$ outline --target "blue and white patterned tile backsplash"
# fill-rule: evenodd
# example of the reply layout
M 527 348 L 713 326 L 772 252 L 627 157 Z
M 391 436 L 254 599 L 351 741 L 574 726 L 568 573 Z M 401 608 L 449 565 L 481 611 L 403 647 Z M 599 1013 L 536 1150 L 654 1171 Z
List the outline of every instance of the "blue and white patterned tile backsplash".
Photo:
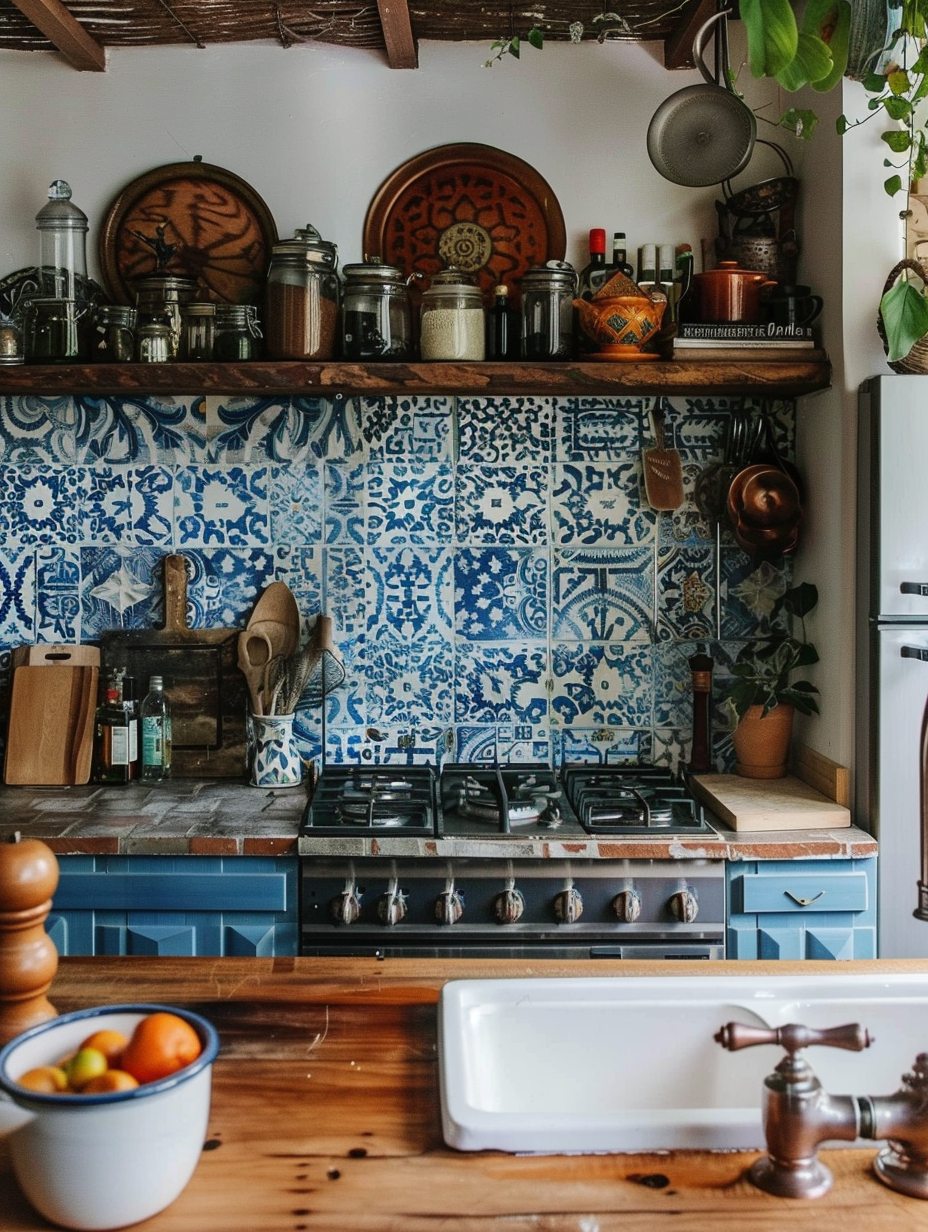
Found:
M 326 708 L 326 754 L 330 761 L 543 760 L 658 761 L 676 767 L 688 757 L 691 716 L 689 658 L 702 642 L 714 659 L 718 696 L 739 646 L 769 632 L 772 603 L 790 581 L 790 562 L 754 563 L 723 530 L 717 562 L 714 527 L 697 510 L 693 489 L 704 465 L 722 460 L 728 413 L 747 404 L 735 398 L 678 398 L 666 407 L 665 442 L 682 452 L 686 503 L 673 513 L 652 511 L 644 499 L 640 453 L 650 445 L 649 398 L 203 398 L 30 398 L 4 398 L 0 420 L 0 671 L 9 674 L 9 649 L 22 641 L 91 642 L 103 629 L 157 627 L 163 622 L 159 561 L 172 550 L 189 558 L 188 621 L 193 626 L 244 626 L 258 595 L 275 577 L 288 583 L 307 622 L 320 610 L 330 614 L 348 675 Z M 767 403 L 782 457 L 793 458 L 795 406 L 790 400 Z M 303 712 L 295 725 L 306 757 L 320 753 L 321 715 Z M 719 706 L 714 740 L 718 769 L 730 764 L 730 748 Z

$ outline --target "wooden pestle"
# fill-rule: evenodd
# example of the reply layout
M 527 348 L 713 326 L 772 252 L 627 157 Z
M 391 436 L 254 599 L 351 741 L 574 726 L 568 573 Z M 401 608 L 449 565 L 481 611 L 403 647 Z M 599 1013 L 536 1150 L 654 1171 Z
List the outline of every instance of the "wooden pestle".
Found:
M 0 1046 L 27 1029 L 56 1016 L 57 1012 L 46 996 L 58 967 L 58 952 L 44 928 L 59 877 L 58 861 L 50 848 L 39 840 L 22 840 L 18 831 L 0 843 Z

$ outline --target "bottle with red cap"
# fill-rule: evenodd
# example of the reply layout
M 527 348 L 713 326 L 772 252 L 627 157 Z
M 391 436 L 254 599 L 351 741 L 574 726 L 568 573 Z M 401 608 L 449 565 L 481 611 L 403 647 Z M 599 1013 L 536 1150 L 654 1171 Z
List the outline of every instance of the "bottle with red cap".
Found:
M 581 271 L 578 286 L 578 296 L 587 300 L 591 299 L 593 295 L 605 282 L 608 275 L 608 267 L 606 261 L 606 230 L 598 228 L 589 230 L 589 261 Z

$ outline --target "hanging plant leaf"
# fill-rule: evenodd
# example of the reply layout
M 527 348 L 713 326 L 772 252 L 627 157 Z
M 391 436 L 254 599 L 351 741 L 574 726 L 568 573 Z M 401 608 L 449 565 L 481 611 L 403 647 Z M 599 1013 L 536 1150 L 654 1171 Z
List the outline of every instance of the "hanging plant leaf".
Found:
M 886 336 L 887 359 L 891 362 L 903 359 L 917 342 L 928 333 L 928 301 L 922 291 L 915 287 L 911 281 L 904 280 L 897 283 L 884 294 L 880 303 L 880 311 Z
M 809 0 L 803 16 L 802 30 L 818 37 L 829 47 L 832 59 L 832 70 L 823 77 L 812 81 L 812 87 L 818 92 L 827 92 L 835 86 L 844 74 L 847 67 L 851 20 L 851 4 L 846 0 Z
M 795 56 L 798 44 L 798 29 L 794 13 L 789 0 L 741 0 L 739 10 L 746 32 L 750 70 L 754 78 L 775 77 L 787 67 Z
M 813 110 L 790 108 L 780 117 L 778 124 L 792 133 L 798 138 L 804 140 L 810 139 L 818 123 L 818 117 Z
M 823 78 L 831 73 L 833 63 L 831 53 L 826 44 L 816 36 L 803 32 L 798 35 L 796 54 L 786 67 L 776 74 L 776 79 L 782 87 L 792 93 L 805 85 Z

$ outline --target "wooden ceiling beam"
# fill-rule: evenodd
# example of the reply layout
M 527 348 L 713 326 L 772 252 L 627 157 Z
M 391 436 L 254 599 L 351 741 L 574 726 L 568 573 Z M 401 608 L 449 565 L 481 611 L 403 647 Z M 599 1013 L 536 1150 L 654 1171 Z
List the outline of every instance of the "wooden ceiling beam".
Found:
M 376 0 L 385 41 L 389 66 L 394 69 L 418 69 L 418 54 L 416 41 L 413 35 L 408 4 L 408 0 Z
M 59 0 L 13 0 L 14 4 L 35 27 L 50 40 L 56 49 L 77 69 L 83 71 L 105 71 L 105 50 L 76 20 Z
M 668 69 L 686 69 L 696 67 L 692 54 L 693 41 L 698 30 L 718 9 L 717 0 L 698 0 L 693 6 L 688 6 L 675 30 L 664 39 L 664 66 Z

